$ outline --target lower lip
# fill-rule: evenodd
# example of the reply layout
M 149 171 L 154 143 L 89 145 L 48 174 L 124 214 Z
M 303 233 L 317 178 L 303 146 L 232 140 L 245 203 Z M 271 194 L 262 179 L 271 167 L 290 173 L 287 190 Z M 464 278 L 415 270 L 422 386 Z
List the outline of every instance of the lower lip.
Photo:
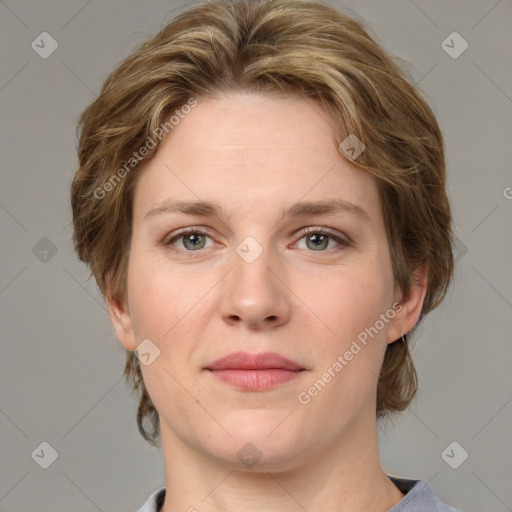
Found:
M 209 370 L 214 376 L 229 384 L 244 390 L 257 391 L 262 391 L 270 389 L 282 384 L 290 382 L 302 375 L 303 371 L 293 371 L 282 369 L 270 369 L 254 370 L 231 369 L 227 370 Z

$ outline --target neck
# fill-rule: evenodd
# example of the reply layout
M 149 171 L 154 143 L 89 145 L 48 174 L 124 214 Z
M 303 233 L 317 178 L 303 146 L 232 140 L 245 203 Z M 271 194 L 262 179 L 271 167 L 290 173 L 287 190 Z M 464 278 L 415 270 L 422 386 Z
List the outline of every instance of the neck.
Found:
M 186 445 L 162 423 L 162 441 L 165 457 L 166 481 L 166 498 L 161 512 L 218 512 L 228 510 L 243 510 L 249 512 L 295 512 L 302 509 L 311 512 L 334 510 L 338 512 L 386 512 L 402 499 L 403 495 L 385 474 L 379 461 L 376 426 L 371 429 L 363 427 L 371 423 L 367 421 L 351 429 L 351 437 L 315 447 L 309 453 L 298 456 L 288 468 L 257 464 L 250 469 L 235 468 L 236 464 L 217 460 Z

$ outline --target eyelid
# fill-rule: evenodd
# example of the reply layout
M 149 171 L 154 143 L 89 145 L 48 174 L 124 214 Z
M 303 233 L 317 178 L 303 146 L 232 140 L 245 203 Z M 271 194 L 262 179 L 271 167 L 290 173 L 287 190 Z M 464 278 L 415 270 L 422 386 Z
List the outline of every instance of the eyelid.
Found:
M 298 232 L 296 236 L 300 236 L 301 238 L 305 235 L 310 234 L 315 234 L 319 233 L 331 236 L 333 238 L 339 239 L 343 240 L 348 243 L 352 243 L 351 238 L 347 235 L 338 231 L 333 229 L 326 226 L 309 226 L 302 229 Z
M 163 240 L 163 245 L 171 245 L 171 242 L 185 235 L 190 233 L 199 234 L 205 235 L 213 239 L 214 237 L 207 228 L 196 226 L 190 226 L 190 227 L 179 229 L 166 236 Z

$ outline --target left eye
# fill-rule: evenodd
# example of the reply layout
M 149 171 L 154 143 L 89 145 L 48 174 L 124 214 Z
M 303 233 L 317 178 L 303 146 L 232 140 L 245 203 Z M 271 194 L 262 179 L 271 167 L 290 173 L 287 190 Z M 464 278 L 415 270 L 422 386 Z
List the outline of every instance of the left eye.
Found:
M 347 241 L 336 235 L 332 233 L 324 231 L 323 229 L 314 229 L 308 228 L 302 235 L 299 241 L 305 239 L 306 248 L 315 251 L 322 251 L 329 248 L 329 242 L 335 241 L 338 246 L 348 246 L 349 244 Z

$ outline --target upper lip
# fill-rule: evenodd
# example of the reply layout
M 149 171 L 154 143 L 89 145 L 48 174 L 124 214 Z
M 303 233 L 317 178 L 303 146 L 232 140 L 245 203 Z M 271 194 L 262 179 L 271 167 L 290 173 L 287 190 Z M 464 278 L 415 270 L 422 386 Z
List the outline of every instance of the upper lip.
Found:
M 214 371 L 230 369 L 253 370 L 276 369 L 283 369 L 293 371 L 300 371 L 305 369 L 297 363 L 278 354 L 270 352 L 260 353 L 234 352 L 218 359 L 212 363 L 205 367 L 205 369 Z

